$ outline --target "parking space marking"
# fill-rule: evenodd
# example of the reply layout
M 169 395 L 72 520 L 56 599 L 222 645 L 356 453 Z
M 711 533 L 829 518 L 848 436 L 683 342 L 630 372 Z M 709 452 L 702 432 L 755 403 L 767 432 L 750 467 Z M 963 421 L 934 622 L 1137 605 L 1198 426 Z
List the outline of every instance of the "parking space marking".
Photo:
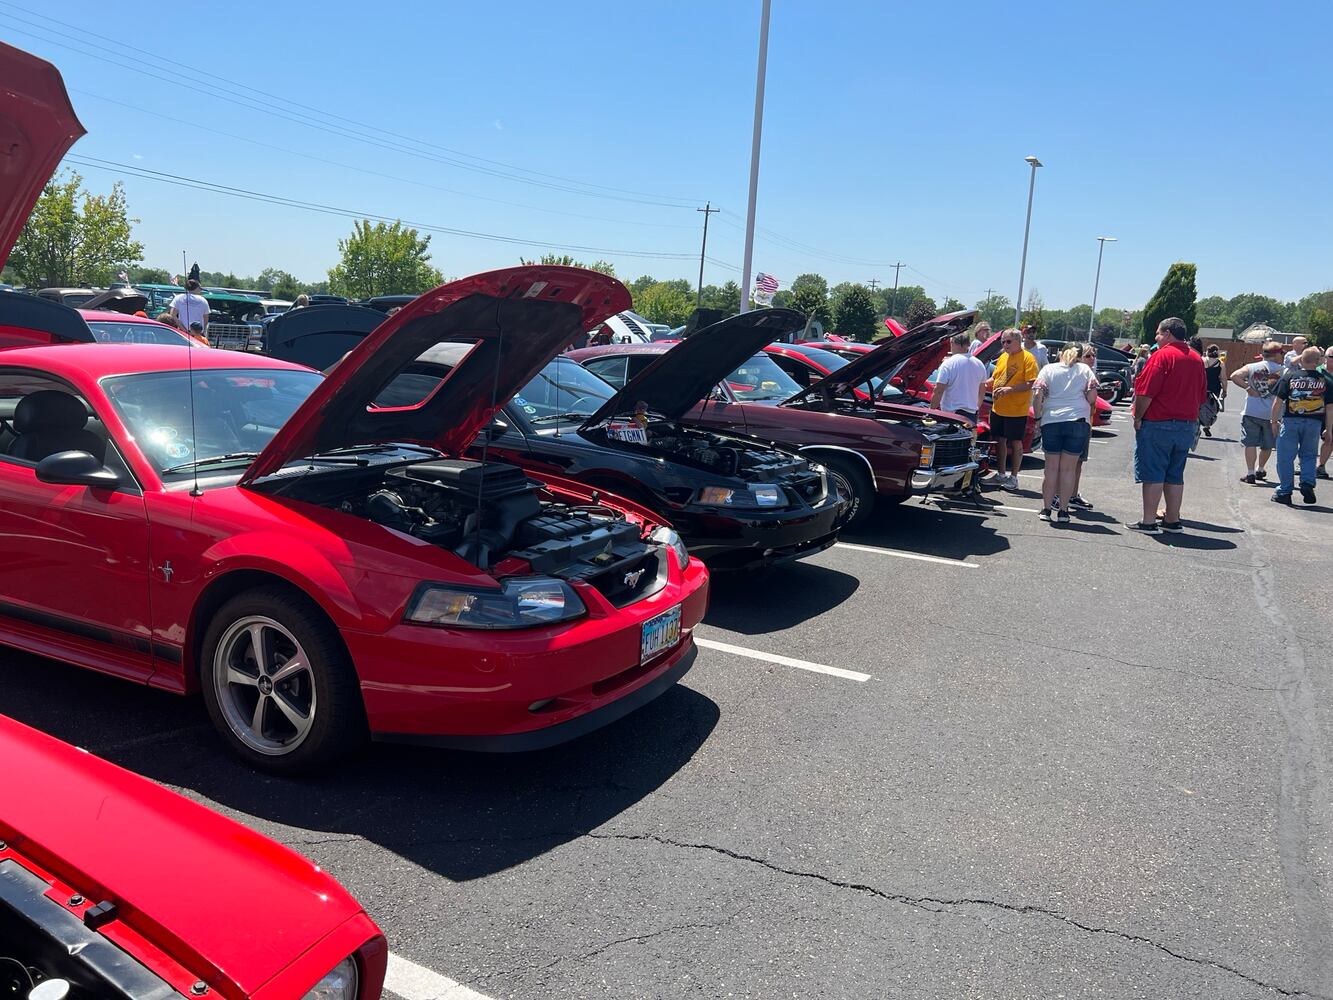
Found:
M 404 1000 L 490 1000 L 490 998 L 448 978 L 416 964 L 395 954 L 389 953 L 385 984 L 386 989 Z
M 932 556 L 892 549 L 841 542 L 837 542 L 834 547 L 851 550 L 937 564 L 972 569 L 979 568 L 979 564 L 950 558 Z
M 870 679 L 871 675 L 770 653 L 757 651 L 727 643 L 695 637 L 695 641 L 698 646 L 743 657 L 754 659 L 813 672 L 825 674 L 857 682 L 864 682 Z

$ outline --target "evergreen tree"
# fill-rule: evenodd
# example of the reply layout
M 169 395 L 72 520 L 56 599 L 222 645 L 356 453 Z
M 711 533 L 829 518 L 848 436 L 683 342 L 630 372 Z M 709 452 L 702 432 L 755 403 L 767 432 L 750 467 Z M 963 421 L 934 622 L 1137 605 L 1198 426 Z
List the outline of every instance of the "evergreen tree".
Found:
M 1177 262 L 1170 266 L 1157 291 L 1143 309 L 1142 328 L 1145 342 L 1151 342 L 1162 319 L 1177 317 L 1184 321 L 1191 337 L 1199 331 L 1196 321 L 1196 282 L 1197 266 L 1191 263 Z
M 860 284 L 855 284 L 848 287 L 838 299 L 834 319 L 836 331 L 843 336 L 853 337 L 858 340 L 868 342 L 876 332 L 876 304 L 869 288 Z

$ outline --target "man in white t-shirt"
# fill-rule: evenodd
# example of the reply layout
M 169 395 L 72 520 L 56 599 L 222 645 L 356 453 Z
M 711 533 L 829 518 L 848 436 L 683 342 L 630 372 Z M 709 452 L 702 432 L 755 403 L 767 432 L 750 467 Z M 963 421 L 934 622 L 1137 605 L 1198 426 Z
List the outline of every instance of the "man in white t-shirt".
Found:
M 1301 335 L 1293 338 L 1290 345 L 1291 349 L 1286 352 L 1283 361 L 1285 367 L 1297 372 L 1303 371 L 1300 359 L 1301 355 L 1308 345 L 1307 339 Z
M 975 425 L 983 396 L 983 386 L 988 376 L 985 365 L 969 352 L 971 341 L 967 332 L 959 332 L 950 338 L 950 353 L 941 365 L 936 378 L 931 400 L 931 407 L 962 415 Z
M 199 281 L 192 278 L 186 281 L 186 292 L 176 295 L 170 303 L 170 307 L 180 321 L 184 329 L 189 330 L 197 324 L 201 333 L 206 337 L 210 307 L 206 298 L 199 293 L 200 287 Z
M 1036 340 L 1034 329 L 1029 325 L 1025 325 L 1022 331 L 1023 348 L 1031 353 L 1037 362 L 1039 372 L 1050 362 L 1047 348 Z
M 1239 368 L 1229 377 L 1232 383 L 1245 390 L 1247 395 L 1241 421 L 1241 438 L 1248 472 L 1241 481 L 1250 485 L 1266 485 L 1267 481 L 1265 466 L 1275 446 L 1275 436 L 1271 422 L 1273 390 L 1284 368 L 1279 361 L 1283 356 L 1283 346 L 1275 341 L 1268 341 L 1262 345 L 1262 360 Z

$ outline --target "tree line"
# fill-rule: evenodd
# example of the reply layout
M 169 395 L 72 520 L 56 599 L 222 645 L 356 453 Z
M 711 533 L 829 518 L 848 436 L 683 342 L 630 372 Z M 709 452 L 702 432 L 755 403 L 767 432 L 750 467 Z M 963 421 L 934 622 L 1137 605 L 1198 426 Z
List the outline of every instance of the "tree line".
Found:
M 3 275 L 5 281 L 32 287 L 108 285 L 124 270 L 135 283 L 172 283 L 179 273 L 171 269 L 143 266 L 144 248 L 134 237 L 122 184 L 117 181 L 106 195 L 86 191 L 79 173 L 58 174 L 45 187 L 14 248 Z M 1303 334 L 1318 343 L 1333 343 L 1333 290 L 1313 292 L 1296 301 L 1283 301 L 1257 293 L 1196 298 L 1196 265 L 1182 262 L 1172 264 L 1154 296 L 1141 310 L 1103 307 L 1093 319 L 1091 305 L 1081 304 L 1065 310 L 1046 308 L 1038 289 L 1031 289 L 1022 309 L 1022 322 L 1034 326 L 1040 336 L 1066 340 L 1087 336 L 1091 325 L 1093 339 L 1105 342 L 1121 339 L 1149 342 L 1159 320 L 1172 314 L 1183 317 L 1195 333 L 1201 327 L 1241 330 L 1261 320 L 1282 331 Z M 445 277 L 430 262 L 430 237 L 402 224 L 360 220 L 338 245 L 339 261 L 320 282 L 303 282 L 285 268 L 267 267 L 254 276 L 203 270 L 200 275 L 203 285 L 253 289 L 289 300 L 302 293 L 334 293 L 357 299 L 395 293 L 416 294 L 441 284 Z M 867 342 L 883 332 L 883 320 L 890 315 L 909 329 L 937 315 L 968 308 L 952 296 L 936 301 L 919 284 L 892 288 L 849 282 L 832 285 L 818 273 L 803 273 L 774 295 L 773 306 L 799 309 L 826 330 Z M 626 282 L 636 311 L 652 322 L 682 326 L 697 305 L 731 314 L 739 312 L 742 290 L 734 280 L 697 287 L 686 279 L 662 279 L 645 274 Z M 1014 303 L 1004 295 L 990 295 L 972 305 L 995 330 L 1013 323 Z M 546 254 L 534 262 L 588 267 L 614 276 L 615 267 L 604 259 L 585 264 L 567 255 Z

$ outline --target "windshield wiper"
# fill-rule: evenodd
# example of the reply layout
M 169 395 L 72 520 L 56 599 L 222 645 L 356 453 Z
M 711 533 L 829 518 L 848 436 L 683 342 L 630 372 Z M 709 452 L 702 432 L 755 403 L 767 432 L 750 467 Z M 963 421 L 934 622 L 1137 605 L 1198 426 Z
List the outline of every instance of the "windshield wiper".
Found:
M 238 452 L 199 459 L 169 467 L 162 470 L 162 474 L 169 474 L 188 470 L 210 465 L 224 464 L 244 460 L 252 460 L 258 456 L 258 452 Z
M 531 418 L 529 422 L 535 424 L 546 422 L 564 420 L 585 420 L 592 415 L 591 413 L 567 412 L 566 413 L 550 414 Z

